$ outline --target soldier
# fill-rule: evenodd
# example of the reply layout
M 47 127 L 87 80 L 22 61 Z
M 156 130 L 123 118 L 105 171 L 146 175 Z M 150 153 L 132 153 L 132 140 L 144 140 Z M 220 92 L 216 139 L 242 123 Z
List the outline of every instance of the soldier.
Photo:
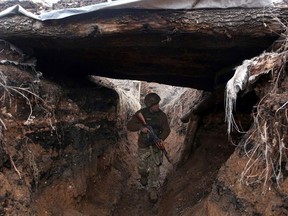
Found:
M 159 103 L 161 99 L 158 94 L 154 93 L 150 93 L 145 96 L 144 102 L 146 107 L 141 109 L 136 112 L 128 122 L 127 129 L 131 131 L 138 131 L 139 133 L 138 141 L 137 164 L 138 173 L 141 175 L 140 182 L 143 186 L 147 185 L 149 194 L 149 200 L 154 203 L 156 203 L 158 199 L 158 195 L 157 191 L 160 186 L 159 180 L 160 168 L 163 158 L 163 154 L 161 150 L 164 150 L 163 142 L 168 136 L 170 133 L 170 129 L 168 121 L 167 116 L 159 107 Z M 156 134 L 159 139 L 160 145 L 156 145 L 151 138 L 151 129 L 155 135 Z

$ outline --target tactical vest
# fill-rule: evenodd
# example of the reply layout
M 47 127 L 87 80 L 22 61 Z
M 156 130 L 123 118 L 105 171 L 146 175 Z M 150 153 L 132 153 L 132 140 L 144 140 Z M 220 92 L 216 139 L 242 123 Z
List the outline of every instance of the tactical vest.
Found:
M 161 113 L 162 111 L 160 110 L 159 112 L 151 113 L 148 108 L 145 108 L 141 110 L 141 112 L 143 115 L 145 119 L 147 124 L 151 126 L 158 137 L 162 132 L 161 123 L 162 122 L 161 117 L 162 116 Z M 145 144 L 149 144 L 149 145 L 153 144 L 151 141 L 150 137 L 149 139 L 149 134 L 141 133 L 140 132 L 141 139 Z

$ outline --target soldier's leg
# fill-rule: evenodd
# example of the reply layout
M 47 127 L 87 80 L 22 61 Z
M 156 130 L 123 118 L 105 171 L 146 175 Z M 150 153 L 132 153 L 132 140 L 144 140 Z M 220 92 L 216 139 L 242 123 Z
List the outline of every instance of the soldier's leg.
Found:
M 148 159 L 150 155 L 150 153 L 149 148 L 140 148 L 138 149 L 137 158 L 137 169 L 139 174 L 141 178 L 140 179 L 140 183 L 144 186 L 146 186 L 148 183 L 148 171 L 149 167 L 148 166 Z
M 149 193 L 149 198 L 151 202 L 157 202 L 158 198 L 158 194 L 157 192 L 160 186 L 159 176 L 160 174 L 160 167 L 162 163 L 163 159 L 163 155 L 161 151 L 157 148 L 153 148 L 153 155 L 150 156 L 148 161 L 149 169 L 148 187 Z
M 155 147 L 153 149 L 153 154 L 155 155 L 151 155 L 148 160 L 149 172 L 148 187 L 150 188 L 154 187 L 155 188 L 159 188 L 160 186 L 159 178 L 160 172 L 160 167 L 163 161 L 163 156 L 162 151 Z

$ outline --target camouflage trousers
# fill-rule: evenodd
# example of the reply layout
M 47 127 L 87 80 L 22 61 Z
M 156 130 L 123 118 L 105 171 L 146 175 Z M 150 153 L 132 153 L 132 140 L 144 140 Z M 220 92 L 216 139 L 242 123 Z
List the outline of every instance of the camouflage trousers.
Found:
M 141 176 L 147 176 L 148 178 L 148 190 L 153 187 L 155 188 L 159 188 L 160 186 L 159 178 L 160 172 L 160 167 L 163 161 L 163 154 L 161 150 L 160 150 L 155 146 L 149 146 L 151 147 L 142 148 L 138 148 L 137 162 L 137 166 L 138 172 Z

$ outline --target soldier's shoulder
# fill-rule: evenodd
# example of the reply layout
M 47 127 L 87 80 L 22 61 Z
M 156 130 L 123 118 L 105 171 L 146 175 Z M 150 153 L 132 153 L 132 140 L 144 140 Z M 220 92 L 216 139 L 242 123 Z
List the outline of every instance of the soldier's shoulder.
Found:
M 137 112 L 139 112 L 145 113 L 149 112 L 149 109 L 146 107 L 142 108 Z
M 158 115 L 167 116 L 167 115 L 164 111 L 160 109 L 158 113 L 160 114 Z

